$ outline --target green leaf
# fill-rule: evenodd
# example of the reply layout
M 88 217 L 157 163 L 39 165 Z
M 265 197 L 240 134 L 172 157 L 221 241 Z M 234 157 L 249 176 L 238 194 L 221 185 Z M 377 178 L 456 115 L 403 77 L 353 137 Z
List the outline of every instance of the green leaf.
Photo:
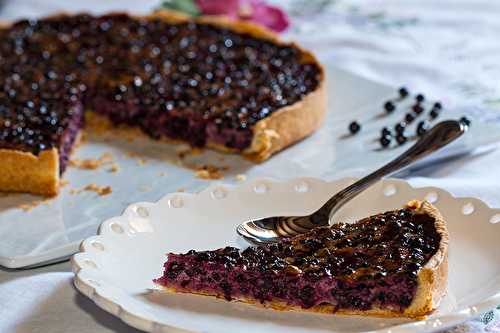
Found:
M 193 16 L 197 16 L 201 13 L 200 12 L 193 0 L 165 0 L 161 5 L 162 8 L 168 9 L 170 10 L 182 12 L 189 15 Z

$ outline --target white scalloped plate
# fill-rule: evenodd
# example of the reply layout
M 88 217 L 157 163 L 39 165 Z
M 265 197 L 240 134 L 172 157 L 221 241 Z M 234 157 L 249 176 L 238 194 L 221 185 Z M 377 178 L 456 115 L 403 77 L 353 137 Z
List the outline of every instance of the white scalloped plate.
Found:
M 76 287 L 103 309 L 117 316 L 133 327 L 150 332 L 274 332 L 386 332 L 396 333 L 437 331 L 456 324 L 500 304 L 500 264 L 499 255 L 500 223 L 500 210 L 490 208 L 479 200 L 472 198 L 454 198 L 446 191 L 436 188 L 412 188 L 406 181 L 386 180 L 374 186 L 344 207 L 336 216 L 339 220 L 349 221 L 383 211 L 398 208 L 411 199 L 428 199 L 438 207 L 447 221 L 450 234 L 450 248 L 448 293 L 438 310 L 425 321 L 412 321 L 396 319 L 378 319 L 268 310 L 238 303 L 233 303 L 201 296 L 164 294 L 155 290 L 152 279 L 162 274 L 162 267 L 167 252 L 182 252 L 192 249 L 212 249 L 229 245 L 243 247 L 247 245 L 235 234 L 235 225 L 247 219 L 278 215 L 292 215 L 309 213 L 316 209 L 331 195 L 350 183 L 353 179 L 343 179 L 331 183 L 309 178 L 302 178 L 285 182 L 259 180 L 238 186 L 215 185 L 197 194 L 177 193 L 169 194 L 156 203 L 139 203 L 129 206 L 121 216 L 110 219 L 101 225 L 100 235 L 91 237 L 82 243 L 81 250 L 73 259 Z

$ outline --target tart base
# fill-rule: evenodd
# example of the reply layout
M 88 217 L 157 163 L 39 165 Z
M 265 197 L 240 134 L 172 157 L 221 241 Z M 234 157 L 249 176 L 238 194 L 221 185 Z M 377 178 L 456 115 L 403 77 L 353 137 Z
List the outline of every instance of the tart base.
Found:
M 387 309 L 383 309 L 376 307 L 366 311 L 354 310 L 336 309 L 335 306 L 328 304 L 314 306 L 306 309 L 299 306 L 290 305 L 284 302 L 276 301 L 267 301 L 263 303 L 254 299 L 248 298 L 235 298 L 230 301 L 245 303 L 264 308 L 280 311 L 289 311 L 308 312 L 341 315 L 357 315 L 375 317 L 392 318 L 401 317 L 405 317 L 417 319 L 421 319 L 425 318 L 425 315 L 415 315 L 410 313 L 402 312 L 396 310 L 392 311 Z M 224 299 L 223 295 L 199 292 L 189 292 L 172 288 L 161 287 L 161 291 L 168 293 L 177 294 L 182 293 L 200 296 L 215 297 L 220 299 Z

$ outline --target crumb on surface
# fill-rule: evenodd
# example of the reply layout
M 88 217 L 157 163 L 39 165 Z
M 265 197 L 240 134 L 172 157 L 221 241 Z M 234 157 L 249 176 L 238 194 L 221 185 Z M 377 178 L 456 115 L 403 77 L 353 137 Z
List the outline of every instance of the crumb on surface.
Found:
M 34 208 L 38 206 L 38 201 L 32 201 L 34 202 L 21 204 L 17 207 L 20 209 L 26 212 L 28 212 L 32 210 Z
M 115 163 L 114 162 L 108 170 L 108 172 L 115 173 L 119 171 L 119 165 Z
M 195 174 L 196 178 L 213 180 L 218 179 L 222 179 L 223 177 L 221 171 L 224 171 L 228 169 L 228 167 L 221 167 L 210 165 L 200 165 L 202 166 L 197 166 L 195 169 Z
M 161 177 L 165 176 L 167 174 L 164 172 L 160 172 L 158 175 Z
M 243 182 L 247 179 L 246 175 L 242 174 L 237 174 L 239 175 L 235 175 L 237 176 L 235 177 L 237 181 L 242 182 Z
M 98 168 L 99 164 L 98 160 L 94 159 L 78 159 L 74 158 L 69 161 L 69 166 L 74 167 L 81 169 L 93 170 Z
M 75 158 L 70 160 L 69 163 L 70 166 L 75 167 L 80 169 L 93 170 L 97 169 L 102 166 L 111 163 L 113 160 L 113 156 L 110 152 L 105 152 L 97 159 L 92 158 L 86 159 L 81 159 Z
M 147 163 L 147 159 L 146 159 L 139 153 L 132 151 L 130 151 L 125 153 L 126 157 L 132 158 L 136 158 L 137 159 L 136 161 L 138 165 L 143 165 Z
M 184 188 L 180 188 L 176 189 L 176 192 L 184 192 L 187 190 Z
M 176 151 L 177 157 L 182 160 L 183 159 L 187 156 L 189 155 L 191 156 L 195 156 L 199 155 L 204 151 L 200 148 L 194 147 L 180 147 L 176 149 Z
M 70 182 L 66 179 L 61 179 L 60 182 L 60 187 L 64 187 L 68 185 L 69 183 Z
M 112 193 L 112 188 L 109 186 L 99 186 L 95 184 L 92 183 L 84 187 L 83 191 L 92 191 L 97 193 L 98 195 L 103 196 Z
M 112 193 L 112 188 L 109 186 L 99 186 L 93 183 L 86 185 L 84 188 L 80 189 L 72 189 L 68 192 L 71 194 L 78 194 L 84 191 L 91 191 L 96 193 L 100 196 L 108 195 L 108 194 Z
M 31 202 L 27 203 L 20 204 L 18 207 L 20 209 L 26 212 L 28 212 L 40 205 L 43 204 L 48 205 L 51 199 L 52 198 L 46 198 L 48 199 L 39 200 L 35 200 Z

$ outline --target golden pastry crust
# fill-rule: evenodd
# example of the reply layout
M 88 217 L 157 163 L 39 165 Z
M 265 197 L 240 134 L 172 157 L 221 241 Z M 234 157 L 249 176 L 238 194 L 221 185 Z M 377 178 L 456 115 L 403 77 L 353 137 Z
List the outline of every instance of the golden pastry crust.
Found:
M 37 156 L 29 152 L 11 149 L 0 149 L 0 187 L 0 191 L 26 192 L 50 196 L 57 195 L 59 190 L 59 155 L 57 149 L 52 149 L 43 151 Z
M 234 301 L 246 303 L 282 311 L 292 310 L 345 315 L 356 315 L 380 317 L 405 317 L 417 319 L 422 319 L 431 312 L 436 309 L 445 293 L 446 287 L 448 264 L 447 255 L 449 238 L 445 221 L 439 212 L 436 207 L 425 201 L 423 202 L 415 200 L 408 203 L 406 207 L 412 209 L 421 214 L 427 214 L 435 219 L 435 227 L 441 238 L 439 249 L 429 260 L 425 266 L 418 272 L 418 287 L 414 298 L 411 304 L 404 312 L 376 307 L 366 311 L 358 310 L 336 309 L 334 305 L 327 304 L 314 306 L 308 309 L 305 309 L 298 306 L 292 306 L 284 302 L 276 301 L 266 302 L 262 303 L 254 299 L 242 297 L 238 298 L 234 298 Z M 210 296 L 220 298 L 224 298 L 222 295 L 203 292 L 188 292 L 180 289 L 160 287 L 166 292 L 179 293 L 188 293 L 205 296 Z
M 418 288 L 414 299 L 411 305 L 405 312 L 412 317 L 422 317 L 436 309 L 440 302 L 446 291 L 448 268 L 448 253 L 449 235 L 447 230 L 446 223 L 437 208 L 428 202 L 415 200 L 408 203 L 407 207 L 414 210 L 419 213 L 429 215 L 435 219 L 435 226 L 437 233 L 442 237 L 437 251 L 434 255 L 420 271 L 418 275 Z
M 289 106 L 279 109 L 268 117 L 261 120 L 256 123 L 253 130 L 253 139 L 250 147 L 242 152 L 213 142 L 208 142 L 207 146 L 223 152 L 240 153 L 245 157 L 254 161 L 259 162 L 266 160 L 275 153 L 313 133 L 320 126 L 326 111 L 326 94 L 324 69 L 316 59 L 313 54 L 294 43 L 289 43 L 289 45 L 300 50 L 304 62 L 317 65 L 320 70 L 320 79 L 317 89 L 309 93 L 299 101 Z M 59 170 L 57 150 L 42 152 L 38 157 L 30 153 L 15 150 L 3 149 L 0 153 L 0 157 L 3 162 L 0 168 L 0 191 L 18 191 L 46 195 L 57 195 L 59 185 Z M 279 44 L 284 44 L 275 33 L 261 26 L 248 22 L 237 21 L 219 16 L 210 16 L 194 18 L 181 14 L 165 10 L 159 10 L 148 16 L 142 17 L 146 19 L 159 18 L 171 23 L 184 22 L 191 20 L 201 23 L 205 23 L 228 28 L 239 33 L 244 33 Z M 100 117 L 94 117 L 94 125 L 100 122 L 107 123 Z M 59 13 L 47 18 L 57 18 L 70 14 L 64 13 Z M 5 22 L 0 22 L 0 29 L 10 26 Z

